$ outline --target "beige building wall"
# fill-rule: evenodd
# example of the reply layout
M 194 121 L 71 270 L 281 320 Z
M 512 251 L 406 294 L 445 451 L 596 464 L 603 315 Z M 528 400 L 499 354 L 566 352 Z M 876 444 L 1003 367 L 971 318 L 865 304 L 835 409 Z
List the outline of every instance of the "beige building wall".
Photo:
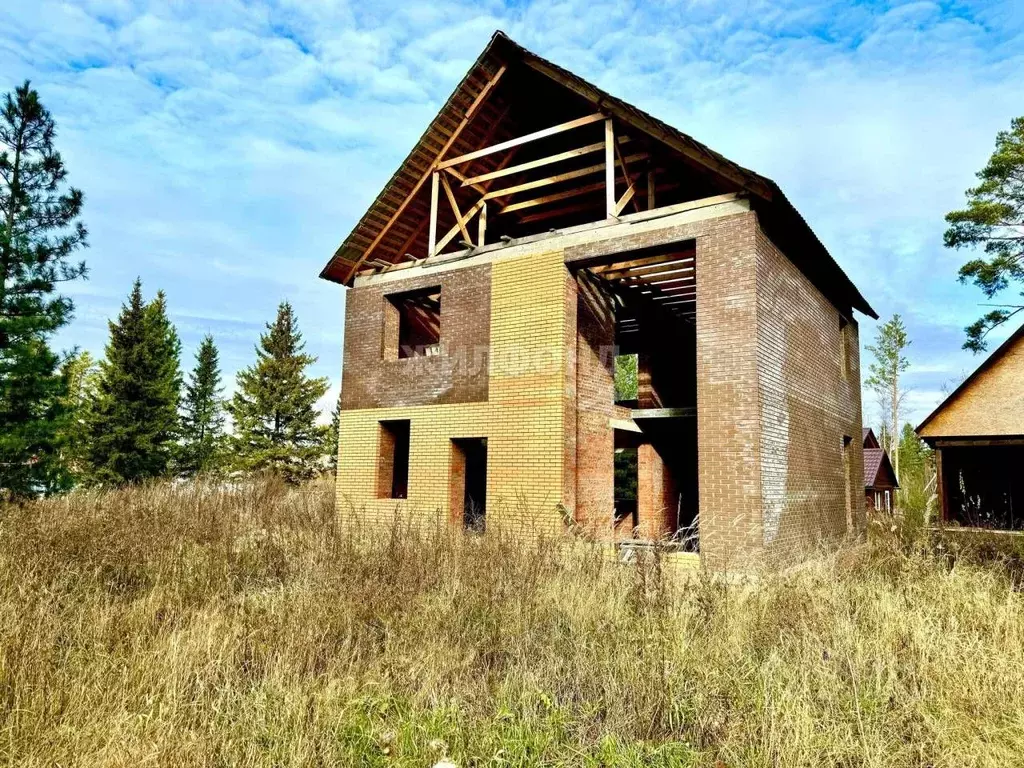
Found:
M 997 351 L 962 389 L 949 399 L 919 433 L 922 438 L 969 436 L 1012 436 L 1024 435 L 1024 332 L 1004 350 Z

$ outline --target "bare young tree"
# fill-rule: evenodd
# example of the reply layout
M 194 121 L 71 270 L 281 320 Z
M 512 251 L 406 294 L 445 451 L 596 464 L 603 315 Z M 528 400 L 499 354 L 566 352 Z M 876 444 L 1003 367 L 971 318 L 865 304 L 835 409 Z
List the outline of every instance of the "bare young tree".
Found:
M 896 313 L 891 319 L 879 326 L 876 335 L 874 344 L 868 345 L 866 349 L 874 355 L 874 360 L 869 367 L 869 375 L 865 382 L 866 386 L 876 394 L 884 405 L 883 414 L 890 427 L 886 446 L 898 477 L 899 471 L 899 441 L 901 418 L 906 391 L 901 387 L 901 375 L 909 368 L 909 362 L 904 353 L 911 343 L 901 317 Z

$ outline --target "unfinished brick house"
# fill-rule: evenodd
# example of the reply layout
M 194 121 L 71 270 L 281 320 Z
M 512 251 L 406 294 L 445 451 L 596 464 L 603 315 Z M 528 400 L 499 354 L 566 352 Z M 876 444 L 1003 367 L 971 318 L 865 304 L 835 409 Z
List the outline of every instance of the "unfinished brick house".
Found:
M 517 45 L 499 31 L 320 275 L 347 286 L 337 492 L 343 514 L 391 520 L 396 512 L 478 528 L 495 524 L 555 532 L 576 524 L 618 538 L 672 538 L 685 531 L 689 545 L 712 563 L 843 534 L 861 525 L 864 514 L 858 329 L 853 312 L 875 313 L 773 182 L 737 165 L 695 140 Z M 637 389 L 615 401 L 616 359 L 635 354 Z M 634 504 L 616 506 L 616 478 L 633 471 Z
M 940 514 L 943 523 L 962 527 L 1008 531 L 1024 531 L 1024 380 L 1024 328 L 1023 324 L 1002 344 L 917 427 L 917 435 L 934 449 Z

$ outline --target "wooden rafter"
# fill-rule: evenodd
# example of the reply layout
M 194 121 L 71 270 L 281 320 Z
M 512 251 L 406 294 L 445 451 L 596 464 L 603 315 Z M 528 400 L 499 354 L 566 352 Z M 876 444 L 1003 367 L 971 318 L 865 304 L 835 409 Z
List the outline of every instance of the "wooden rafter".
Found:
M 747 188 L 767 200 L 771 200 L 773 195 L 769 186 L 753 174 L 748 174 L 733 164 L 717 157 L 705 149 L 694 145 L 662 128 L 653 120 L 608 100 L 603 92 L 576 78 L 567 78 L 563 71 L 527 52 L 524 61 L 526 65 L 542 73 L 595 104 L 601 104 L 603 109 L 624 122 L 661 141 L 682 154 L 693 163 L 713 171 L 725 177 L 742 188 Z
M 526 215 L 519 219 L 519 222 L 524 224 L 553 218 L 592 209 L 593 203 L 581 203 L 548 210 Z M 603 182 L 601 185 L 603 189 Z
M 501 208 L 500 213 L 504 214 L 573 197 L 598 191 L 604 188 L 604 182 L 599 182 L 594 184 L 582 186 L 536 198 L 515 203 L 511 203 Z
M 348 282 L 361 264 L 366 261 L 390 230 L 394 223 L 401 215 L 420 190 L 426 181 L 432 174 L 432 168 L 428 167 L 421 173 L 420 177 L 411 190 L 359 258 L 351 267 L 343 282 Z M 471 104 L 461 121 L 452 132 L 436 156 L 435 163 L 443 157 L 458 138 L 506 72 L 506 66 L 502 65 L 483 87 Z
M 446 160 L 436 162 L 435 167 L 439 170 L 508 149 L 543 138 L 599 121 L 604 119 L 604 115 L 600 112 L 543 129 L 529 134 Z
M 584 177 L 602 172 L 606 168 L 602 163 L 544 178 L 533 180 L 509 187 L 489 191 L 483 199 L 492 199 L 509 196 L 525 191 Z M 647 157 L 647 153 L 639 153 L 629 156 L 635 160 L 641 160 Z
M 558 162 L 601 151 L 605 148 L 603 141 L 581 147 L 494 171 L 463 180 L 462 185 L 466 186 L 515 174 Z M 621 136 L 618 140 L 620 145 L 631 141 L 629 136 Z

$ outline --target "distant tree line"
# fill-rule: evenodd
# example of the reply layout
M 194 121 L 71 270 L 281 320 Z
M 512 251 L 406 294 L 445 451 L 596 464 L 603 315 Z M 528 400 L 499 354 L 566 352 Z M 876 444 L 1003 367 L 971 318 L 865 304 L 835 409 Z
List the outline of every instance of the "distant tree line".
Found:
M 218 351 L 211 335 L 202 340 L 187 378 L 182 375 L 180 338 L 169 318 L 166 295 L 159 291 L 147 302 L 137 278 L 117 318 L 109 323 L 110 335 L 101 361 L 84 351 L 61 356 L 50 348 L 53 334 L 72 320 L 73 302 L 58 292 L 59 284 L 86 277 L 85 263 L 71 258 L 87 244 L 87 230 L 80 220 L 83 192 L 68 185 L 66 168 L 54 145 L 55 123 L 28 82 L 5 96 L 0 109 L 0 498 L 21 498 L 68 490 L 77 485 L 124 485 L 162 477 L 185 477 L 228 472 L 274 473 L 293 483 L 304 480 L 331 466 L 337 443 L 337 411 L 330 426 L 319 424 L 316 404 L 328 389 L 327 379 L 309 377 L 307 369 L 316 359 L 306 353 L 293 308 L 284 301 L 256 349 L 256 361 L 237 375 L 237 389 L 230 401 L 224 398 Z

